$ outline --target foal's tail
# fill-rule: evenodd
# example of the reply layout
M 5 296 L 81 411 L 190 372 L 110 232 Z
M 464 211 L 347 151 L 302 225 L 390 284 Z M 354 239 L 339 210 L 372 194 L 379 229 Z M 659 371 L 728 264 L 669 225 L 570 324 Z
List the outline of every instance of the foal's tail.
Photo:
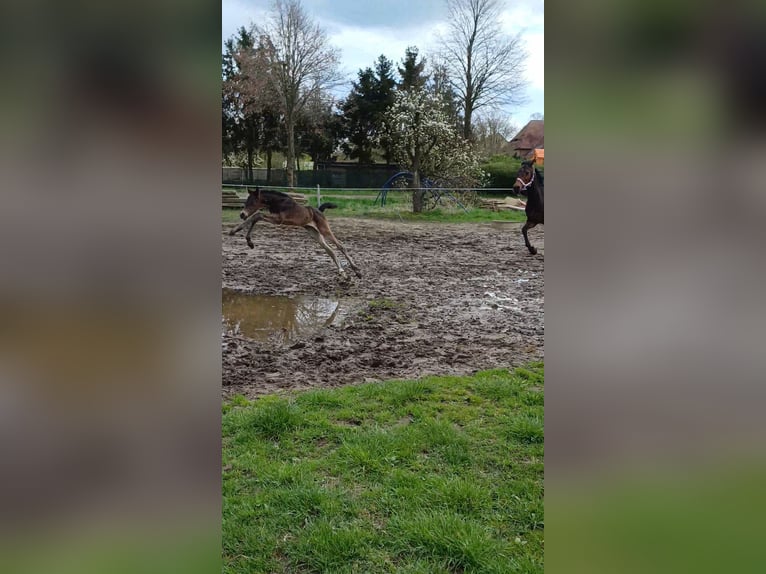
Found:
M 324 212 L 325 209 L 331 209 L 339 207 L 337 205 L 332 203 L 327 202 L 322 204 L 318 207 L 318 208 L 320 212 Z

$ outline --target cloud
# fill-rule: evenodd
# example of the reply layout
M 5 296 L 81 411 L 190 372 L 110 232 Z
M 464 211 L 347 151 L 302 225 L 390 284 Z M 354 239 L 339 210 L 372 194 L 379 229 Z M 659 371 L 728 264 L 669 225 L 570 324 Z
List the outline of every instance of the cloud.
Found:
M 382 54 L 397 64 L 404 58 L 405 50 L 410 46 L 417 46 L 421 55 L 428 56 L 429 49 L 434 46 L 436 26 L 430 25 L 413 26 L 408 28 L 366 27 L 343 25 L 326 26 L 330 39 L 330 43 L 342 51 L 342 65 L 344 70 L 355 76 L 358 70 L 373 66 L 378 57 Z
M 222 42 L 233 36 L 240 27 L 249 28 L 252 23 L 257 22 L 262 22 L 268 12 L 268 2 L 249 2 L 245 0 L 222 0 Z
M 533 89 L 544 90 L 544 5 L 542 0 L 529 0 L 514 5 L 503 12 L 501 17 L 502 29 L 507 33 L 513 35 L 520 33 L 525 45 L 528 54 L 525 77 Z
M 526 70 L 526 76 L 532 87 L 542 90 L 544 89 L 544 35 L 540 33 L 527 34 L 525 38 L 528 54 Z
M 385 2 L 365 2 L 361 0 L 303 0 L 304 8 L 326 29 L 331 44 L 341 50 L 341 67 L 349 82 L 356 79 L 358 70 L 373 66 L 381 53 L 396 64 L 400 62 L 408 46 L 416 46 L 426 58 L 436 47 L 437 31 L 445 31 L 447 26 L 444 16 L 446 11 L 442 0 L 389 0 Z M 544 0 L 516 0 L 501 14 L 502 31 L 511 34 L 521 33 L 528 53 L 526 73 L 530 103 L 514 111 L 514 117 L 526 123 L 529 114 L 543 111 L 544 69 Z M 222 40 L 231 37 L 240 26 L 249 27 L 252 22 L 263 22 L 271 6 L 270 0 L 222 0 Z M 336 89 L 336 96 L 346 96 L 349 85 Z

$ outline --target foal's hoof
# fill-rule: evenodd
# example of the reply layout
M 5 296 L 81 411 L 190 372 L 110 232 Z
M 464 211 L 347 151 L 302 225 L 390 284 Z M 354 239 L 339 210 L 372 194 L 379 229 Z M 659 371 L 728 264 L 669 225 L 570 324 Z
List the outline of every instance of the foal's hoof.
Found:
M 248 239 L 246 241 L 249 248 L 252 249 L 254 248 L 254 244 L 250 238 L 246 238 Z
M 235 228 L 233 228 L 229 230 L 228 233 L 229 236 L 234 236 L 235 234 Z
M 529 250 L 530 254 L 535 255 L 537 254 L 537 249 L 534 247 L 530 247 Z
M 355 274 L 358 278 L 362 278 L 362 274 L 361 273 L 358 269 L 354 268 L 353 270 Z

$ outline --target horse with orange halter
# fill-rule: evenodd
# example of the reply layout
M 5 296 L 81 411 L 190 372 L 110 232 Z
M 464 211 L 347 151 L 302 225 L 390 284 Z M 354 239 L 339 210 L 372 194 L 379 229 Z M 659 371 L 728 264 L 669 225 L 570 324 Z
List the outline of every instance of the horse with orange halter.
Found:
M 527 196 L 527 201 L 525 209 L 527 220 L 522 229 L 525 244 L 532 255 L 537 254 L 537 249 L 530 242 L 528 238 L 528 230 L 533 228 L 539 224 L 544 224 L 544 183 L 543 176 L 535 165 L 535 160 L 523 162 L 517 174 L 517 178 L 514 184 L 514 190 L 518 190 L 522 194 Z

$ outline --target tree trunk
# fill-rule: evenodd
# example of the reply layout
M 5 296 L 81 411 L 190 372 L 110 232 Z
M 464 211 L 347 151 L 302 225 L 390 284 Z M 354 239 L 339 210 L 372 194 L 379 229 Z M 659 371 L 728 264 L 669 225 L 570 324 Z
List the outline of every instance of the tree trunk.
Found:
M 286 160 L 287 182 L 288 187 L 295 187 L 295 166 L 296 160 L 294 131 L 295 133 L 295 123 L 291 113 L 286 116 L 287 146 L 287 156 Z
M 421 189 L 421 181 L 419 171 L 419 159 L 416 159 L 413 166 L 413 180 L 412 184 L 414 189 L 413 192 L 413 213 L 422 213 L 424 205 L 424 190 Z
M 253 183 L 253 159 L 254 153 L 253 147 L 251 142 L 248 142 L 247 149 L 247 171 L 246 175 L 247 179 L 247 183 Z
M 267 170 L 266 179 L 267 183 L 271 184 L 272 174 L 272 153 L 273 153 L 271 149 L 268 149 L 266 153 L 267 153 Z
M 463 136 L 466 141 L 472 141 L 473 136 L 472 129 L 472 114 L 473 110 L 470 103 L 466 100 L 464 119 Z
M 473 56 L 473 49 L 474 39 L 472 38 L 467 47 L 467 51 L 466 58 L 467 66 L 465 82 L 466 86 L 464 105 L 464 117 L 463 136 L 466 141 L 472 141 L 472 131 L 471 127 L 474 99 L 474 89 L 472 68 Z

